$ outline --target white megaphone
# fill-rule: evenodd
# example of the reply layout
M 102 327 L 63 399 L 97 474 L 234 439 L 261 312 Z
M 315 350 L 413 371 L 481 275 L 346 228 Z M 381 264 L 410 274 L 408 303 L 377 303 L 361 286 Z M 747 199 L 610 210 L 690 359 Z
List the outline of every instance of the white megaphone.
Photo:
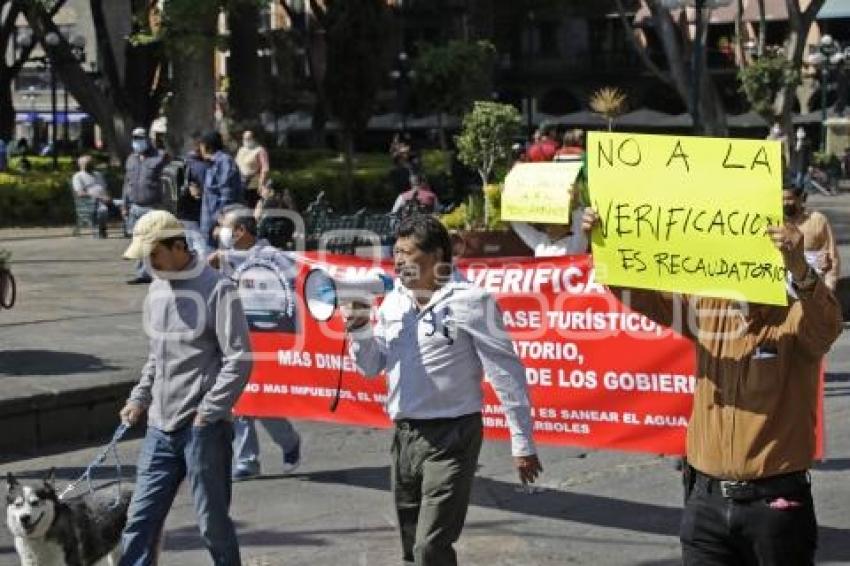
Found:
M 303 293 L 308 312 L 317 321 L 324 322 L 330 319 L 340 304 L 348 302 L 361 302 L 368 303 L 375 297 L 382 296 L 392 290 L 394 285 L 393 279 L 385 274 L 371 273 L 364 275 L 345 275 L 341 274 L 333 275 L 321 268 L 314 268 L 306 275 Z

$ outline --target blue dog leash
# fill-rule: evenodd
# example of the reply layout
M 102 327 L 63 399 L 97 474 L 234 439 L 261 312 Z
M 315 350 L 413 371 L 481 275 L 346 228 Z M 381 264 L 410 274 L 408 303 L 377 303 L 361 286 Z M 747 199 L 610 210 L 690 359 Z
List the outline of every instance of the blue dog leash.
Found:
M 117 490 L 116 499 L 113 505 L 118 505 L 121 495 L 121 485 L 122 471 L 121 464 L 117 449 L 117 445 L 130 428 L 127 424 L 121 423 L 115 431 L 110 442 L 94 459 L 79 478 L 70 484 L 59 494 L 58 498 L 62 500 L 80 484 L 84 481 L 87 483 L 89 495 L 95 492 L 92 482 L 92 472 L 94 468 L 100 466 L 105 460 L 107 456 L 111 453 L 115 460 L 116 464 Z

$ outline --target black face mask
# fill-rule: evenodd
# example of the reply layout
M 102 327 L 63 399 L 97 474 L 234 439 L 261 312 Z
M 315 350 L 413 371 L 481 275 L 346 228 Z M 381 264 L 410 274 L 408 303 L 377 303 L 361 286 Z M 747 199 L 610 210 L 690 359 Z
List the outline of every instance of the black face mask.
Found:
M 795 216 L 799 213 L 799 207 L 795 204 L 784 204 L 783 207 L 783 213 L 786 218 L 791 218 Z

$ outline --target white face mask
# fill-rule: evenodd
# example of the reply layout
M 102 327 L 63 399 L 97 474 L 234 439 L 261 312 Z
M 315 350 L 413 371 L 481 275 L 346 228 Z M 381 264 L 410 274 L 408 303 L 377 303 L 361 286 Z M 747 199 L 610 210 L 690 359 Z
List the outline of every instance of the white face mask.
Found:
M 230 227 L 222 227 L 219 231 L 218 236 L 218 240 L 222 248 L 227 249 L 232 249 L 235 243 L 234 238 L 233 229 Z
M 257 145 L 256 141 L 252 140 L 243 140 L 243 146 L 248 149 L 253 149 L 257 147 Z
M 132 148 L 134 152 L 140 154 L 145 152 L 147 148 L 147 141 L 140 139 L 133 139 L 132 142 Z

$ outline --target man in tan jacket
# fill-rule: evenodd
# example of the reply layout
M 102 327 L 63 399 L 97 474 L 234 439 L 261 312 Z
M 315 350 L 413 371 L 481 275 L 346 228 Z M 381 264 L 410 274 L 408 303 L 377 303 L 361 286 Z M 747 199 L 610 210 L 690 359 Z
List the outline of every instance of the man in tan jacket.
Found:
M 820 362 L 842 329 L 840 305 L 819 274 L 805 262 L 803 235 L 794 223 L 768 228 L 768 235 L 783 254 L 795 296 L 786 307 L 756 305 L 727 300 L 639 290 L 611 289 L 626 305 L 664 325 L 670 326 L 695 343 L 697 385 L 687 435 L 687 465 L 685 469 L 685 503 L 680 534 L 685 565 L 806 565 L 814 563 L 817 529 L 808 471 L 814 460 Z M 587 233 L 600 221 L 596 211 L 587 208 L 582 225 Z
M 796 226 L 803 235 L 804 245 L 804 253 L 808 263 L 818 271 L 826 285 L 834 292 L 840 273 L 840 260 L 835 239 L 832 228 L 826 216 L 818 211 L 809 211 L 804 208 L 804 189 L 789 185 L 783 191 L 783 209 L 786 220 Z

